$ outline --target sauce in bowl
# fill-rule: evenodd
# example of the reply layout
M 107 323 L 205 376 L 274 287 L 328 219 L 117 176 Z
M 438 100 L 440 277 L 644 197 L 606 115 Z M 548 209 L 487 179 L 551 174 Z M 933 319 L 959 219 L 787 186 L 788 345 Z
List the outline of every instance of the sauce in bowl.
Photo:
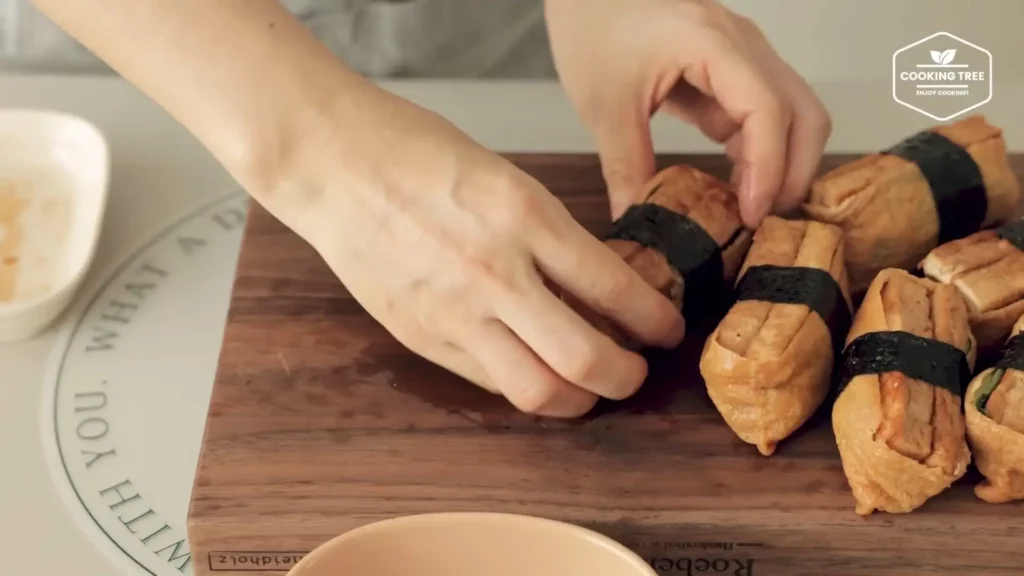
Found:
M 35 174 L 32 178 L 0 179 L 0 303 L 42 296 L 57 289 L 62 282 L 61 277 L 67 252 L 72 208 L 72 197 L 62 185 L 61 175 L 51 173 Z

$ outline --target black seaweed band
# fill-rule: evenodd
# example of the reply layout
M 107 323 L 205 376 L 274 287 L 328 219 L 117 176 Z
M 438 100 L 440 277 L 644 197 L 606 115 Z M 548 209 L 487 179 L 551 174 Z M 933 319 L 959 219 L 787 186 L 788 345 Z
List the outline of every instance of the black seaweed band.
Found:
M 690 218 L 653 203 L 644 203 L 631 206 L 613 225 L 606 238 L 632 241 L 663 254 L 671 267 L 685 280 L 683 312 L 688 315 L 706 304 L 706 300 L 720 293 L 724 284 L 724 267 L 720 247 L 704 229 Z
M 987 197 L 980 169 L 968 152 L 939 133 L 925 130 L 906 139 L 883 152 L 901 158 L 916 165 L 927 181 L 936 206 L 939 220 L 938 245 L 965 237 L 981 229 L 988 209 Z
M 970 380 L 971 375 L 965 352 L 952 345 L 938 340 L 920 337 L 905 331 L 868 332 L 853 340 L 844 351 L 843 362 L 839 375 L 838 390 L 842 391 L 851 380 L 859 375 L 898 372 L 908 377 L 945 389 L 958 396 L 962 395 L 963 385 Z
M 1000 369 L 1010 369 L 1024 371 L 1024 333 L 1020 333 L 1007 340 L 1002 350 L 1000 359 L 995 363 L 995 368 Z
M 1001 238 L 1005 239 L 1013 245 L 1019 250 L 1024 251 L 1024 218 L 1017 221 L 1004 225 L 996 230 L 997 235 Z
M 736 301 L 750 300 L 805 305 L 818 314 L 825 323 L 830 332 L 834 350 L 840 351 L 851 324 L 851 311 L 838 283 L 826 270 L 810 267 L 787 267 L 771 265 L 749 266 L 738 284 L 736 292 Z

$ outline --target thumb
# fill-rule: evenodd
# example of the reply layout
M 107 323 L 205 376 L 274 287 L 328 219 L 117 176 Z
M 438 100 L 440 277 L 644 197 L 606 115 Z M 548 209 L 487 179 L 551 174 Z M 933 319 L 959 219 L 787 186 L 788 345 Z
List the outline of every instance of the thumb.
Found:
M 639 107 L 631 110 L 623 105 L 600 116 L 598 121 L 591 129 L 594 135 L 603 174 L 608 190 L 612 219 L 620 217 L 630 205 L 638 200 L 638 196 L 647 182 L 655 173 L 654 153 L 650 127 L 650 117 L 646 110 Z

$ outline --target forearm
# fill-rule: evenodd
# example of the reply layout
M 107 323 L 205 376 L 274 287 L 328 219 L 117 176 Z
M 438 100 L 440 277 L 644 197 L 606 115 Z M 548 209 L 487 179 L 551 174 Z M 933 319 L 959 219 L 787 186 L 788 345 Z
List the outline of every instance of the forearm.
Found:
M 378 87 L 347 69 L 275 0 L 33 0 L 39 9 L 166 110 L 195 135 L 253 195 L 266 204 L 275 183 L 328 118 L 359 117 L 360 109 L 380 96 Z

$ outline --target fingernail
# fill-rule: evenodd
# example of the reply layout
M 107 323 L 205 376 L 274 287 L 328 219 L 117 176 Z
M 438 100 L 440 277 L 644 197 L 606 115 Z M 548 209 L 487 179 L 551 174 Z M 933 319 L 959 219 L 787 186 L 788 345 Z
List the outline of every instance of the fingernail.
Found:
M 626 195 L 620 192 L 618 193 L 613 192 L 610 196 L 610 205 L 611 217 L 613 221 L 621 217 L 628 207 L 630 203 L 625 199 Z
M 680 315 L 679 320 L 674 325 L 672 329 L 671 329 L 667 338 L 670 347 L 674 348 L 680 344 L 684 338 L 685 334 L 685 322 Z
M 749 203 L 753 203 L 755 200 L 754 175 L 754 170 L 743 170 L 742 173 L 741 188 L 740 193 L 743 200 Z
M 731 174 L 730 183 L 732 188 L 734 192 L 738 192 L 743 182 L 743 173 L 742 164 L 735 164 Z
M 759 226 L 770 210 L 771 206 L 771 202 L 759 195 L 756 186 L 756 170 L 744 170 L 740 199 L 741 203 L 747 206 L 747 212 L 750 217 L 749 226 L 754 227 Z

